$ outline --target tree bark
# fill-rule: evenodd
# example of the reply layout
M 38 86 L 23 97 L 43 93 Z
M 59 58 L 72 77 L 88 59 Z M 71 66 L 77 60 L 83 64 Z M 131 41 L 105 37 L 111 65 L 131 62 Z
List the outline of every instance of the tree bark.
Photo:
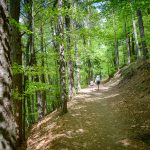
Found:
M 131 51 L 133 56 L 135 56 L 136 52 L 135 54 L 135 48 L 134 39 L 134 35 L 132 33 L 131 41 L 132 45 L 131 46 Z
M 75 76 L 76 74 L 75 80 L 76 78 L 76 90 L 78 93 L 81 89 L 80 80 L 80 62 L 79 57 L 80 59 L 79 54 L 77 42 L 78 38 L 77 40 L 77 37 L 75 37 L 74 50 L 75 48 L 75 54 L 76 62 L 75 60 L 76 66 L 76 72 Z M 73 1 L 73 6 L 76 13 L 77 11 L 77 6 L 78 8 L 77 3 L 76 1 L 75 1 Z M 73 25 L 74 29 L 77 29 L 76 19 L 74 23 L 73 22 L 74 26 Z
M 88 58 L 87 59 L 88 73 L 88 85 L 91 83 L 89 82 L 94 80 L 93 73 L 93 65 L 90 57 Z M 90 37 L 87 41 L 87 44 L 89 50 L 91 46 L 91 40 Z
M 66 40 L 67 40 L 67 44 L 68 60 L 68 64 L 67 62 L 68 66 L 68 94 L 69 100 L 72 100 L 73 96 L 74 98 L 75 93 L 74 78 L 74 65 L 71 52 L 71 40 L 70 36 L 71 22 L 70 16 L 67 14 L 65 17 L 65 22 L 67 34 L 66 37 L 67 35 Z M 71 5 L 69 0 L 67 0 L 66 2 L 65 0 L 65 5 L 68 10 L 70 10 Z
M 68 78 L 69 76 L 68 81 L 68 88 L 69 86 L 68 92 L 69 100 L 72 100 L 75 94 L 74 80 L 74 68 L 73 61 L 70 60 L 68 63 Z
M 133 3 L 132 5 L 132 0 L 130 0 L 130 4 L 132 13 L 132 21 L 134 36 L 136 46 L 137 54 L 137 59 L 140 59 L 141 56 L 140 49 L 139 45 L 137 32 L 136 28 L 135 15 L 134 17 L 133 5 L 132 7 Z
M 8 16 L 7 8 L 5 0 L 1 0 L 0 3 L 0 149 L 15 150 L 16 148 L 16 140 L 17 142 L 16 136 L 17 138 L 16 131 L 16 124 L 13 116 L 11 98 L 11 91 L 12 79 L 12 75 L 10 63 L 10 49 L 11 51 L 9 38 L 10 36 L 9 32 L 8 19 L 7 20 Z
M 36 92 L 37 104 L 38 118 L 39 121 L 44 115 L 43 111 L 43 107 L 41 106 L 43 106 L 42 99 L 43 92 L 40 90 L 39 90 Z
M 131 62 L 131 56 L 130 43 L 130 38 L 128 33 L 127 32 L 126 21 L 124 26 L 125 34 L 126 41 L 127 53 L 127 64 L 130 64 Z
M 31 29 L 32 35 L 31 33 L 30 47 L 30 56 L 31 54 L 30 61 L 30 65 L 32 66 L 36 65 L 37 62 L 36 61 L 35 51 L 34 38 L 35 31 L 34 20 L 34 0 L 31 0 L 31 16 L 32 16 L 30 21 L 31 23 Z
M 148 52 L 147 45 L 145 40 L 144 27 L 143 23 L 142 14 L 140 9 L 138 9 L 137 12 L 139 27 L 140 34 L 142 46 L 143 55 L 143 59 L 147 59 L 148 57 Z
M 119 68 L 119 54 L 118 45 L 118 41 L 116 33 L 116 24 L 115 17 L 113 14 L 113 21 L 114 35 L 114 39 L 115 53 L 115 65 L 118 70 Z
M 79 56 L 77 44 L 75 42 L 75 47 L 76 61 L 76 75 L 77 87 L 77 91 L 78 93 L 81 89 L 80 80 L 80 65 Z
M 33 33 L 28 35 L 28 38 L 26 46 L 26 55 L 25 53 L 26 59 L 26 66 L 30 66 L 31 67 L 36 65 L 35 46 L 34 48 L 34 0 L 24 0 L 25 2 L 25 3 L 29 9 L 28 8 L 27 15 L 27 20 L 28 30 L 29 30 Z M 35 122 L 35 118 L 34 114 L 35 112 L 35 103 L 34 94 L 32 95 L 28 95 L 26 96 L 27 104 L 28 114 L 29 122 L 29 126 L 30 126 Z M 25 78 L 26 81 L 33 82 L 36 80 L 38 83 L 38 78 L 36 75 L 36 77 L 32 75 L 31 76 L 31 77 L 27 75 Z M 26 87 L 27 85 L 29 83 L 26 83 Z
M 141 54 L 138 40 L 136 28 L 136 24 L 134 19 L 132 20 L 133 24 L 134 37 L 136 45 L 137 54 L 137 58 L 138 60 L 141 56 Z
M 46 113 L 46 90 L 42 90 L 41 93 L 42 91 L 42 109 L 43 115 L 42 118 Z M 43 30 L 43 26 L 41 23 L 41 50 L 42 54 L 44 55 L 44 35 Z M 42 83 L 46 83 L 45 78 L 44 72 L 43 74 L 42 72 L 41 79 Z M 45 65 L 44 56 L 43 55 L 42 59 L 41 65 L 44 69 Z
M 23 115 L 22 104 L 23 98 L 22 100 L 23 84 L 23 76 L 21 72 L 17 73 L 16 72 L 13 76 L 13 89 L 14 91 L 17 95 L 17 97 L 13 97 L 13 101 L 15 106 L 15 116 L 18 127 L 17 125 L 18 142 L 18 146 L 19 145 L 22 143 L 23 139 L 23 125 L 22 127 L 23 119 Z M 12 25 L 12 34 L 11 39 L 12 55 L 11 53 L 12 61 L 13 65 L 19 65 L 19 67 L 22 67 L 22 57 L 21 40 L 21 35 L 18 26 L 14 25 Z M 20 0 L 10 0 L 10 10 L 11 18 L 15 20 L 17 24 L 19 24 L 20 10 Z
M 31 23 L 31 32 L 32 30 L 30 45 L 30 52 L 31 56 L 30 61 L 30 66 L 31 66 L 35 67 L 37 64 L 36 56 L 35 51 L 35 26 L 34 21 L 35 23 L 34 14 L 34 0 L 32 0 L 31 3 L 31 16 L 32 16 L 31 20 L 32 18 Z M 38 119 L 41 119 L 43 117 L 42 106 L 42 92 L 39 90 L 38 90 L 35 92 L 36 96 L 37 107 L 38 115 Z M 38 75 L 32 75 L 32 82 L 34 82 L 38 83 L 40 80 Z M 34 100 L 34 96 L 32 96 L 32 112 L 34 112 L 34 105 L 35 101 Z
M 88 70 L 88 84 L 90 84 L 90 81 L 93 81 L 93 72 L 92 63 L 90 59 L 87 60 Z
M 33 67 L 34 67 L 38 64 L 37 63 L 35 52 L 35 41 L 34 43 L 35 37 L 35 29 L 34 20 L 35 22 L 34 17 L 34 0 L 30 0 L 32 1 L 28 1 L 29 4 L 31 8 L 30 20 L 29 23 L 30 21 L 30 26 L 29 26 L 32 33 L 30 37 L 30 61 L 29 65 Z M 39 116 L 38 114 L 38 119 L 41 119 L 43 115 L 41 103 L 42 98 L 42 94 L 40 90 L 38 90 L 34 93 L 36 94 L 36 99 L 38 112 Z M 32 82 L 39 82 L 40 79 L 39 79 L 38 75 L 32 75 Z M 34 105 L 35 105 L 34 95 L 32 95 L 32 113 L 36 112 L 35 111 Z
M 66 66 L 65 57 L 64 52 L 65 54 L 64 45 L 64 20 L 63 16 L 59 15 L 58 17 L 57 32 L 59 40 L 58 46 L 59 56 L 59 65 L 60 81 L 61 93 L 62 109 L 62 114 L 67 113 L 68 109 L 67 111 L 67 100 L 68 100 L 66 88 Z M 63 7 L 63 0 L 58 0 L 58 9 L 62 9 Z

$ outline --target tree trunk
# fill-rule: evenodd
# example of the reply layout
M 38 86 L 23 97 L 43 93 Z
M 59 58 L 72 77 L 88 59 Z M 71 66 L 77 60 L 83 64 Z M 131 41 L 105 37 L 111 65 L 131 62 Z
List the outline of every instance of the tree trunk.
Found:
M 34 67 L 35 65 L 36 67 L 37 63 L 35 52 L 35 44 L 34 39 L 35 41 L 35 35 L 34 37 L 35 33 L 34 16 L 34 0 L 33 0 L 29 1 L 29 2 L 31 9 L 31 14 L 30 21 L 31 25 L 30 26 L 32 34 L 31 33 L 30 42 L 30 61 L 29 65 Z M 38 119 L 42 119 L 41 118 L 43 115 L 41 103 L 42 98 L 42 94 L 41 91 L 37 90 L 35 94 L 36 94 L 37 103 L 38 115 L 39 113 Z M 32 75 L 32 82 L 39 82 L 39 78 L 38 75 Z M 35 95 L 32 95 L 32 110 L 33 114 L 35 109 L 34 108 L 35 103 L 34 96 Z
M 132 4 L 132 0 L 130 0 L 130 4 L 132 12 L 132 19 L 133 29 L 135 42 L 136 46 L 137 54 L 137 58 L 138 60 L 141 56 L 139 44 L 138 39 L 136 27 L 136 25 L 134 13 Z
M 41 25 L 41 51 L 43 55 L 42 60 L 42 64 L 41 64 L 43 68 L 45 67 L 44 54 L 44 36 L 43 29 L 43 25 Z M 43 115 L 42 118 L 46 113 L 46 90 L 42 90 L 42 107 Z M 41 76 L 41 79 L 42 83 L 47 83 L 45 81 L 45 77 L 44 72 Z
M 93 81 L 93 67 L 92 62 L 90 57 L 86 59 L 89 59 L 87 60 L 88 70 L 88 86 L 90 83 L 90 81 Z M 91 41 L 89 38 L 87 42 L 88 49 L 90 49 L 91 45 Z
M 59 37 L 58 25 L 58 21 L 57 24 L 54 20 L 54 18 L 52 18 L 51 23 L 52 23 L 51 25 L 52 35 L 54 38 L 53 42 L 52 40 L 53 46 L 55 48 L 57 57 L 59 59 L 55 60 L 56 70 L 55 74 L 56 72 L 56 74 L 54 82 L 52 82 L 52 78 L 51 80 L 50 76 L 48 77 L 49 81 L 49 84 L 53 84 L 52 83 L 56 85 L 57 85 L 58 89 L 57 93 L 56 91 L 55 94 L 55 99 L 58 101 L 56 102 L 53 98 L 52 103 L 52 111 L 56 110 L 55 109 L 60 107 L 62 103 L 61 96 L 61 86 L 60 82 L 61 84 L 60 77 L 60 65 L 59 61 L 60 63 L 59 56 L 59 42 L 57 41 L 57 37 Z
M 134 37 L 136 45 L 137 54 L 137 58 L 138 60 L 141 56 L 139 44 L 137 34 L 136 28 L 136 24 L 134 19 L 134 17 L 132 21 L 133 25 Z
M 32 30 L 30 45 L 30 55 L 31 53 L 30 66 L 36 67 L 35 66 L 37 65 L 37 62 L 35 52 L 35 41 L 34 43 L 35 37 L 35 32 L 34 17 L 34 0 L 32 0 L 31 3 L 31 16 L 32 16 L 31 20 L 32 18 L 31 23 L 31 32 Z M 41 119 L 43 115 L 42 108 L 42 92 L 39 90 L 37 90 L 35 94 L 36 94 L 37 109 L 38 113 L 38 119 Z M 34 76 L 33 74 L 32 78 L 32 82 L 39 82 L 40 79 L 39 79 L 38 75 L 36 75 Z M 34 96 L 32 96 L 32 110 L 34 113 L 34 102 L 35 104 Z
M 37 98 L 36 96 L 37 100 L 37 106 L 38 116 L 38 120 L 39 120 L 44 116 L 43 111 L 42 105 L 43 106 L 42 100 L 42 96 L 43 92 L 39 90 L 36 92 L 36 94 Z
M 16 124 L 13 116 L 11 100 L 11 88 L 12 78 L 10 62 L 10 51 L 9 38 L 10 34 L 9 33 L 8 19 L 8 14 L 5 0 L 1 0 L 0 3 L 0 149 L 15 150 L 16 148 Z
M 80 80 L 80 67 L 79 56 L 77 44 L 75 42 L 75 47 L 76 61 L 76 75 L 77 87 L 77 91 L 78 93 L 81 89 Z
M 25 100 L 27 104 L 26 103 L 27 107 L 28 115 L 27 121 L 28 120 L 29 127 L 31 127 L 31 126 L 34 122 L 34 118 L 32 113 L 35 111 L 32 111 L 32 109 L 31 96 L 29 95 L 27 95 L 25 99 Z M 24 85 L 27 86 L 27 84 Z M 26 81 L 28 80 L 27 78 Z
M 22 101 L 23 101 L 22 97 L 23 87 L 23 82 L 22 77 L 23 77 L 21 72 L 17 73 L 16 72 L 13 76 L 13 89 L 14 91 L 17 95 L 17 97 L 13 97 L 13 101 L 15 106 L 15 116 L 16 120 L 18 127 L 17 125 L 18 141 L 19 146 L 23 140 L 23 134 L 22 130 L 23 128 L 22 124 L 23 118 Z M 12 25 L 12 32 L 11 41 L 12 53 L 11 55 L 12 59 L 12 63 L 20 66 L 21 68 L 22 66 L 22 57 L 21 40 L 21 35 L 18 26 L 14 25 Z M 10 0 L 10 10 L 11 18 L 15 20 L 17 24 L 18 22 L 19 24 L 20 10 L 20 0 Z
M 65 54 L 64 45 L 64 20 L 63 16 L 59 15 L 58 18 L 57 30 L 58 38 L 60 39 L 58 44 L 59 58 L 59 65 L 60 81 L 61 94 L 62 108 L 62 114 L 66 113 L 67 111 L 67 101 L 68 97 L 67 99 L 66 83 L 66 66 L 65 57 L 64 52 Z M 63 0 L 58 0 L 58 9 L 62 9 L 63 7 Z
M 31 29 L 32 35 L 31 33 L 30 47 L 30 52 L 31 56 L 30 61 L 30 65 L 32 66 L 36 65 L 37 62 L 36 61 L 35 51 L 34 38 L 35 31 L 34 27 L 35 29 L 34 24 L 34 0 L 32 0 L 31 3 L 31 16 L 32 16 L 30 21 L 31 25 Z
M 90 84 L 90 81 L 93 81 L 93 72 L 92 63 L 90 59 L 87 60 L 88 70 L 88 84 Z
M 73 100 L 71 99 L 73 98 L 75 94 L 74 81 L 74 68 L 73 61 L 70 60 L 68 63 L 68 89 L 69 87 L 68 92 L 69 100 Z
M 143 59 L 147 59 L 148 57 L 148 52 L 147 45 L 145 40 L 144 27 L 143 23 L 142 14 L 140 9 L 138 9 L 137 12 L 139 27 L 140 34 L 142 46 L 143 55 Z
M 75 51 L 75 56 L 76 60 L 75 58 L 76 62 L 75 60 L 76 66 L 76 75 L 75 73 L 76 77 L 76 79 L 75 77 L 76 81 L 76 90 L 78 93 L 81 89 L 80 80 L 80 66 L 79 53 L 78 49 L 77 40 L 78 40 L 76 36 L 75 39 L 74 47 Z M 73 6 L 76 13 L 77 11 L 77 6 L 78 8 L 77 4 L 79 4 L 75 1 L 73 1 Z M 73 21 L 73 25 L 75 26 L 73 26 L 75 30 L 76 29 L 77 29 L 76 19 L 74 23 Z
M 135 54 L 135 49 L 134 46 L 135 48 L 134 44 L 135 46 L 134 41 L 134 35 L 132 33 L 131 41 L 132 45 L 131 46 L 131 52 L 134 57 L 136 53 Z
M 66 40 L 67 38 L 67 44 L 68 60 L 68 95 L 70 101 L 74 96 L 75 94 L 74 79 L 74 65 L 71 52 L 71 44 L 70 33 L 71 23 L 70 16 L 67 14 L 65 17 L 65 22 L 67 34 L 66 37 L 67 35 Z M 65 0 L 65 5 L 68 10 L 70 10 L 70 5 L 71 5 L 69 0 L 67 0 L 66 2 Z
M 127 32 L 126 21 L 125 23 L 124 29 L 125 31 L 126 44 L 127 50 L 127 64 L 130 64 L 131 62 L 131 56 L 130 53 L 131 55 L 130 44 L 130 38 L 128 33 Z
M 29 8 L 26 15 L 27 15 L 27 20 L 28 30 L 29 30 L 33 33 L 31 34 L 27 35 L 28 40 L 27 38 L 26 49 L 25 55 L 26 61 L 26 67 L 29 66 L 33 65 L 32 64 L 31 58 L 33 55 L 33 53 L 31 57 L 31 51 L 33 51 L 33 44 L 32 44 L 34 41 L 34 37 L 33 32 L 34 24 L 33 8 L 33 4 L 32 0 L 23 0 L 25 1 L 25 5 Z M 34 99 L 33 97 L 35 96 L 25 95 L 25 99 L 27 102 L 28 116 L 29 126 L 30 126 L 34 123 L 35 119 L 34 114 Z M 28 85 L 28 82 L 26 81 L 33 82 L 31 81 L 32 79 L 27 75 L 26 74 L 24 78 L 25 86 L 25 90 Z
M 116 34 L 116 27 L 115 16 L 113 16 L 113 22 L 114 34 L 114 38 L 115 52 L 115 65 L 118 70 L 119 68 L 119 55 L 118 44 L 118 40 Z

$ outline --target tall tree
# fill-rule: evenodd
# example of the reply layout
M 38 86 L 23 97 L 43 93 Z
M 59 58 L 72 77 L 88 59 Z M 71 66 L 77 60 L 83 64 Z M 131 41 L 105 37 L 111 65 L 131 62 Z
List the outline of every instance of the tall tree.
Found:
M 59 13 L 58 18 L 57 29 L 57 33 L 59 41 L 56 42 L 58 42 L 58 46 L 59 60 L 59 67 L 60 79 L 61 93 L 62 109 L 62 114 L 66 113 L 67 111 L 67 102 L 68 100 L 66 88 L 66 67 L 65 56 L 64 41 L 64 18 L 61 13 L 60 15 Z M 58 10 L 62 11 L 62 9 L 64 6 L 63 0 L 58 0 Z
M 145 39 L 144 28 L 142 16 L 142 13 L 140 9 L 137 10 L 138 21 L 140 34 L 142 46 L 143 55 L 143 59 L 147 59 L 148 57 L 148 51 L 146 41 Z
M 136 25 L 135 17 L 133 8 L 133 4 L 132 0 L 130 0 L 130 4 L 132 13 L 132 20 L 133 30 L 136 47 L 137 53 L 137 58 L 138 60 L 141 56 L 140 48 L 139 45 L 137 32 Z
M 67 34 L 66 37 L 67 35 L 66 39 L 67 45 L 68 61 L 68 96 L 70 100 L 74 97 L 75 93 L 74 80 L 74 65 L 72 56 L 72 52 L 71 51 L 72 47 L 70 35 L 71 27 L 71 20 L 70 15 L 71 14 L 67 13 L 65 17 L 65 22 Z M 65 5 L 67 10 L 68 10 L 69 13 L 70 12 L 71 4 L 70 0 L 66 0 L 68 1 L 65 1 Z
M 8 14 L 5 0 L 1 0 L 0 3 L 0 148 L 1 150 L 5 149 L 10 150 L 15 150 L 16 144 L 16 124 L 13 116 L 11 98 L 11 90 L 12 78 L 10 62 L 10 49 L 11 51 L 9 37 L 10 36 L 8 23 Z
M 31 25 L 31 29 L 32 35 L 31 33 L 30 48 L 30 56 L 31 54 L 30 62 L 30 66 L 34 67 L 32 68 L 37 67 L 36 51 L 35 48 L 35 15 L 34 17 L 35 9 L 35 4 L 34 0 L 31 0 L 30 4 L 31 10 L 31 16 L 33 16 L 29 19 L 31 19 L 30 21 Z M 43 104 L 42 99 L 42 91 L 38 89 L 37 89 L 35 93 L 36 96 L 34 100 L 34 95 L 32 95 L 32 103 L 33 101 L 32 105 L 33 109 L 32 107 L 33 110 L 31 111 L 34 111 L 34 103 L 36 98 L 37 105 L 38 119 L 40 119 L 44 116 L 43 111 L 43 107 L 42 109 Z M 38 83 L 40 80 L 39 76 L 38 75 L 37 73 L 36 75 L 32 75 L 32 82 Z
M 39 106 L 41 109 L 39 113 L 39 118 L 42 118 L 46 113 L 46 91 L 44 90 L 40 90 L 42 91 L 37 91 L 41 93 L 41 103 L 40 101 L 41 106 Z M 41 47 L 40 45 L 41 51 L 43 55 L 41 62 L 41 65 L 43 69 L 45 67 L 44 54 L 44 36 L 43 27 L 43 23 L 41 23 L 40 31 L 41 37 Z M 45 79 L 44 71 L 41 76 L 41 80 L 43 84 L 44 83 L 46 82 Z
M 34 104 L 34 98 L 33 100 L 30 94 L 25 94 L 24 99 L 27 104 L 27 109 L 28 115 L 29 113 L 27 120 L 30 127 L 32 123 L 33 123 L 35 119 L 34 118 L 34 106 L 33 108 Z M 32 31 L 32 15 L 33 17 L 32 9 L 33 11 L 32 6 L 32 1 L 28 0 L 24 0 L 24 6 L 26 10 L 25 16 L 26 14 L 26 19 L 27 29 L 30 31 Z M 31 64 L 31 55 L 30 55 L 32 44 L 33 35 L 30 33 L 31 34 L 27 34 L 26 37 L 27 40 L 25 50 L 25 66 L 26 68 L 30 66 Z M 29 81 L 31 80 L 28 74 L 25 74 L 24 79 L 24 91 L 26 91 L 28 86 L 29 86 Z M 25 116 L 23 117 L 26 117 L 26 113 Z
M 12 55 L 11 53 L 12 61 L 13 65 L 17 65 L 17 67 L 22 67 L 22 57 L 21 40 L 21 34 L 19 29 L 19 25 L 20 9 L 20 0 L 10 0 L 10 11 L 11 17 L 14 23 L 13 25 L 12 23 L 12 32 L 11 41 Z M 21 71 L 16 73 L 13 76 L 13 88 L 15 95 L 18 95 L 14 97 L 13 96 L 13 100 L 15 107 L 15 116 L 16 120 L 18 127 L 17 125 L 18 140 L 18 144 L 22 144 L 21 143 L 23 139 L 22 130 L 22 111 L 23 113 L 22 106 L 22 92 L 23 86 L 22 73 Z
M 131 56 L 130 43 L 130 38 L 128 33 L 127 32 L 127 28 L 126 21 L 124 26 L 125 34 L 126 41 L 127 53 L 127 63 L 130 64 L 131 60 Z
M 113 14 L 113 23 L 114 35 L 114 39 L 115 53 L 115 64 L 117 69 L 119 69 L 119 52 L 118 45 L 117 32 L 116 25 L 115 14 Z
M 76 57 L 75 55 L 76 59 L 76 85 L 77 83 L 76 87 L 78 93 L 81 89 L 80 80 L 80 66 L 79 55 L 77 43 L 75 41 L 75 53 Z
M 134 61 L 136 59 L 134 58 L 136 54 L 135 49 L 134 36 L 132 32 L 131 41 L 131 55 L 133 58 Z

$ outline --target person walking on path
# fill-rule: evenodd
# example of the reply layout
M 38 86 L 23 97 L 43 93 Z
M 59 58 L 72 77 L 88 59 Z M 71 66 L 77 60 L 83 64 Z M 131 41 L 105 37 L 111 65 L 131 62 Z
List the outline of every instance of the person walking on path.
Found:
M 99 90 L 100 80 L 100 75 L 97 75 L 96 78 L 95 82 L 97 85 L 98 86 L 98 90 Z

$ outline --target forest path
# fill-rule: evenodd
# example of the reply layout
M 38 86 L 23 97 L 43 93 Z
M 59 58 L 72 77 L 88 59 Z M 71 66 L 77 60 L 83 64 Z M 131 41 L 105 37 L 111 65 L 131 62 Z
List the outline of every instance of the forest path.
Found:
M 143 142 L 140 138 L 136 137 L 135 127 L 137 132 L 136 123 L 133 113 L 128 110 L 124 101 L 124 97 L 115 87 L 114 83 L 105 86 L 101 85 L 99 92 L 95 86 L 91 88 L 84 89 L 68 104 L 69 112 L 63 116 L 60 117 L 55 115 L 48 116 L 34 127 L 31 132 L 31 134 L 27 142 L 27 150 L 146 150 L 150 149 L 149 145 Z

